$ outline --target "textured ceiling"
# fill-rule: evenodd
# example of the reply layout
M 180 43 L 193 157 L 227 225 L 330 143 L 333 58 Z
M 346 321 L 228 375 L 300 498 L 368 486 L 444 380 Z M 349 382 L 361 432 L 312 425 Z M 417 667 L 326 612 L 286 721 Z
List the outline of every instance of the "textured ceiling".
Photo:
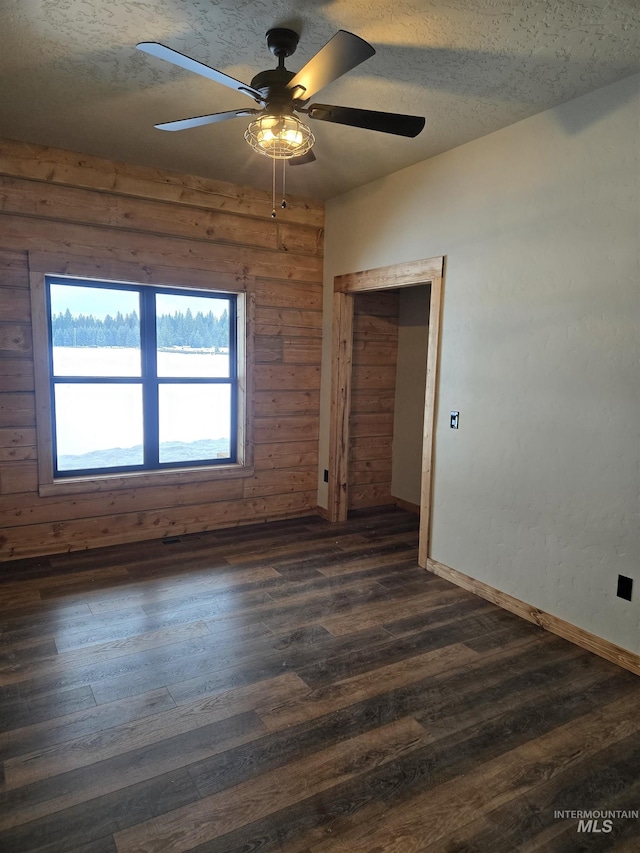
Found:
M 376 47 L 376 55 L 317 94 L 314 101 L 426 116 L 427 127 L 415 140 L 314 121 L 316 163 L 287 170 L 287 189 L 295 193 L 325 199 L 640 71 L 640 0 L 271 0 L 20 0 L 0 0 L 0 136 L 60 147 L 119 160 L 263 187 L 271 186 L 270 161 L 250 151 L 243 139 L 246 118 L 175 133 L 154 130 L 154 123 L 252 105 L 251 101 L 231 90 L 136 51 L 138 41 L 158 41 L 246 82 L 276 62 L 265 45 L 265 32 L 273 26 L 287 26 L 301 33 L 299 48 L 286 67 L 296 72 L 339 28 L 356 33 Z

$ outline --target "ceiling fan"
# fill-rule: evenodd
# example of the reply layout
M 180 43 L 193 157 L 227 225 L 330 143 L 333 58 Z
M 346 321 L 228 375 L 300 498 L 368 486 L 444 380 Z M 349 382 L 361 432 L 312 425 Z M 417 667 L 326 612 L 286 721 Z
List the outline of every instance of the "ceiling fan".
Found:
M 273 28 L 266 33 L 267 46 L 279 62 L 276 68 L 258 73 L 248 85 L 166 46 L 155 42 L 143 42 L 136 45 L 139 50 L 233 89 L 251 98 L 260 108 L 242 108 L 158 124 L 156 128 L 167 131 L 179 131 L 239 117 L 253 117 L 245 133 L 245 139 L 253 149 L 275 160 L 286 160 L 295 165 L 315 161 L 312 149 L 315 140 L 310 128 L 294 114 L 300 113 L 313 120 L 330 122 L 413 138 L 422 131 L 426 120 L 422 117 L 308 102 L 315 93 L 375 54 L 374 48 L 361 38 L 341 29 L 296 73 L 286 69 L 284 62 L 297 48 L 299 35 L 291 29 Z

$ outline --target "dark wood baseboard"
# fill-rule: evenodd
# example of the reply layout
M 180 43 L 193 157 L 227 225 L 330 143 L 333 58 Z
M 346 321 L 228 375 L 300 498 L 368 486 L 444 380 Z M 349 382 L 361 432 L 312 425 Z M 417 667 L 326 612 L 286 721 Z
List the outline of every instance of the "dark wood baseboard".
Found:
M 427 569 L 433 573 L 547 630 L 640 676 L 640 655 L 620 647 L 564 620 L 539 609 L 491 586 L 429 558 L 427 562 Z

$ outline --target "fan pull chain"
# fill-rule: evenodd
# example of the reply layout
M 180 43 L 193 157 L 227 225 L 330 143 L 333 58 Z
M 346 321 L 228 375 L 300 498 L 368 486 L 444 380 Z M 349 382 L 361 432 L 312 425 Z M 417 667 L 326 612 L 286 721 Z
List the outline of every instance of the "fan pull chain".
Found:
M 276 200 L 276 160 L 274 157 L 272 160 L 273 167 L 272 165 L 272 210 L 271 217 L 276 219 L 276 212 L 275 208 Z
M 276 159 L 272 157 L 272 210 L 271 217 L 276 219 Z M 281 208 L 286 210 L 287 204 L 285 196 L 286 184 L 286 160 L 282 158 L 282 195 Z
M 282 160 L 282 197 L 281 208 L 286 210 L 287 205 L 285 197 L 286 172 L 286 160 Z

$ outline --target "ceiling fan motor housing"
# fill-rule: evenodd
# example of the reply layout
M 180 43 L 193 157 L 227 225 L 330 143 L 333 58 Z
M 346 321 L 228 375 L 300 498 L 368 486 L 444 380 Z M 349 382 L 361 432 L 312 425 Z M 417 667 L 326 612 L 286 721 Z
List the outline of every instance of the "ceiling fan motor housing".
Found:
M 285 28 L 271 28 L 266 35 L 267 45 L 271 53 L 278 58 L 278 68 L 259 72 L 251 81 L 251 87 L 260 93 L 269 113 L 279 115 L 289 115 L 293 113 L 294 107 L 292 93 L 287 87 L 295 73 L 287 70 L 284 65 L 284 59 L 290 56 L 296 51 L 299 39 L 299 35 L 295 31 Z
M 293 112 L 294 107 L 291 90 L 287 88 L 287 84 L 295 76 L 294 72 L 286 70 L 283 66 L 279 68 L 263 71 L 252 78 L 251 87 L 260 93 L 269 112 L 280 114 L 289 114 Z
M 266 34 L 267 45 L 271 53 L 279 59 L 289 57 L 296 51 L 299 40 L 299 36 L 295 31 L 285 28 L 272 28 Z

